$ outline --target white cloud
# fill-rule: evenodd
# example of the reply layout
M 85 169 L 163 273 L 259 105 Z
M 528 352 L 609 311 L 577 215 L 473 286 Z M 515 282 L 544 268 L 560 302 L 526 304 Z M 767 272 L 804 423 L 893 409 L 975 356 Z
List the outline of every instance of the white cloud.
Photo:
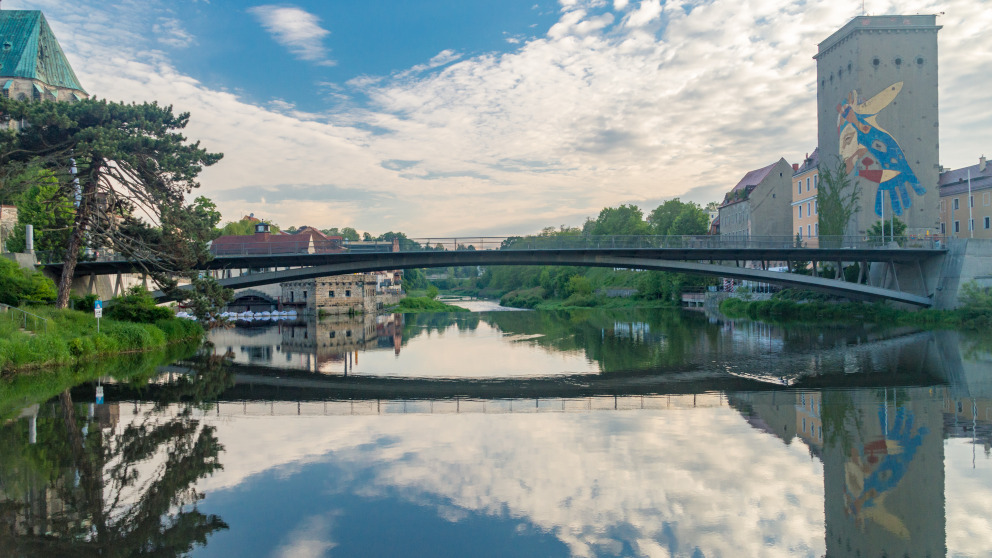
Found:
M 195 43 L 195 38 L 183 28 L 182 24 L 179 20 L 172 18 L 163 18 L 153 25 L 153 32 L 156 34 L 158 42 L 172 47 L 183 48 L 190 46 Z
M 293 6 L 269 5 L 263 5 L 247 9 L 249 13 L 253 14 L 278 43 L 284 46 L 300 59 L 323 65 L 330 66 L 336 63 L 329 58 L 327 50 L 323 44 L 323 40 L 330 32 L 320 26 L 320 18 L 300 8 Z
M 326 112 L 304 112 L 270 99 L 254 105 L 229 92 L 207 88 L 154 50 L 144 6 L 46 0 L 42 5 L 85 88 L 97 96 L 130 101 L 158 100 L 193 114 L 187 133 L 226 158 L 203 174 L 203 195 L 218 197 L 226 219 L 251 210 L 284 225 L 349 226 L 374 232 L 399 229 L 413 236 L 532 233 L 547 225 L 577 225 L 606 206 L 632 202 L 648 209 L 674 195 L 704 203 L 719 198 L 745 172 L 784 157 L 795 162 L 816 144 L 815 54 L 816 44 L 855 15 L 848 7 L 823 0 L 774 4 L 760 0 L 716 0 L 694 4 L 688 14 L 679 4 L 656 14 L 658 3 L 649 0 L 612 13 L 604 2 L 564 2 L 558 21 L 542 36 L 523 40 L 509 52 L 457 57 L 457 45 L 450 45 L 431 60 L 391 75 L 361 75 L 338 86 L 314 88 L 329 103 Z M 973 163 L 992 141 L 992 110 L 986 96 L 992 80 L 973 69 L 992 62 L 991 2 L 914 0 L 908 4 L 875 6 L 876 11 L 942 12 L 940 40 L 941 163 L 951 168 Z M 263 7 L 267 10 L 287 9 L 296 14 L 274 32 L 296 51 L 327 61 L 321 40 L 328 34 L 311 15 L 296 8 Z M 269 192 L 287 189 L 312 193 L 312 198 L 283 200 Z M 390 160 L 417 160 L 417 167 L 400 172 L 382 166 Z
M 338 545 L 329 539 L 330 532 L 333 524 L 333 518 L 328 516 L 314 516 L 306 519 L 302 524 L 287 535 L 285 542 L 276 549 L 272 556 L 279 558 L 317 558 L 327 556 L 329 551 Z

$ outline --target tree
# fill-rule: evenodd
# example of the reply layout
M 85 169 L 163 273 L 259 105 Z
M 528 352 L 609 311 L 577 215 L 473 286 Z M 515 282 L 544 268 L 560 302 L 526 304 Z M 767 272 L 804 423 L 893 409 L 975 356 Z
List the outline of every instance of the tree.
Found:
M 833 169 L 825 164 L 819 169 L 818 216 L 820 245 L 826 247 L 833 244 L 839 245 L 840 237 L 844 235 L 852 217 L 859 211 L 860 191 L 857 184 L 851 182 L 843 162 L 839 162 Z
M 50 302 L 54 300 L 57 293 L 54 283 L 46 277 L 42 273 L 21 268 L 14 262 L 5 258 L 0 258 L 0 303 L 16 307 L 25 302 Z
M 220 230 L 216 236 L 227 236 L 231 235 L 238 236 L 254 235 L 255 231 L 255 225 L 259 222 L 268 224 L 271 232 L 280 231 L 279 225 L 266 220 L 259 221 L 249 217 L 245 217 L 239 221 L 228 222 Z
M 894 240 L 901 241 L 905 239 L 905 233 L 907 229 L 907 225 L 897 217 L 891 220 L 877 221 L 867 231 L 869 239 L 877 241 L 889 241 Z
M 29 169 L 18 178 L 28 187 L 19 197 L 17 202 L 18 212 L 18 224 L 7 243 L 8 249 L 14 252 L 22 252 L 26 250 L 26 237 L 25 226 L 31 224 L 34 230 L 34 249 L 43 252 L 61 251 L 68 242 L 69 231 L 73 221 L 75 212 L 71 199 L 59 190 L 57 178 L 49 171 L 42 169 Z
M 647 217 L 651 234 L 660 235 L 701 235 L 708 233 L 709 221 L 707 213 L 697 204 L 693 202 L 682 202 L 678 197 L 663 203 L 653 210 Z
M 35 163 L 52 172 L 58 182 L 58 194 L 74 200 L 75 212 L 66 247 L 56 306 L 65 309 L 69 302 L 70 287 L 81 248 L 110 249 L 137 263 L 167 292 L 177 287 L 176 275 L 188 275 L 192 269 L 210 257 L 205 244 L 212 235 L 214 225 L 183 198 L 199 185 L 196 179 L 202 169 L 219 161 L 223 155 L 208 152 L 196 143 L 191 143 L 179 132 L 188 124 L 189 113 L 173 114 L 172 107 L 161 107 L 157 103 L 127 104 L 88 99 L 71 103 L 17 101 L 0 97 L 0 123 L 21 122 L 20 131 L 8 129 L 0 133 L 0 165 Z
M 649 226 L 643 219 L 643 213 L 635 204 L 615 206 L 602 209 L 596 220 L 588 220 L 583 227 L 583 232 L 594 235 L 643 235 L 649 233 Z

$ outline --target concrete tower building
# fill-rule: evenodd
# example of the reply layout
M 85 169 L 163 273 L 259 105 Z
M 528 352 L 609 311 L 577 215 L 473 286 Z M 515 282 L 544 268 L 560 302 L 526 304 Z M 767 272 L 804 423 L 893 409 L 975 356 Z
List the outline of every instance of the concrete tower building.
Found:
M 821 168 L 835 169 L 841 163 L 861 191 L 860 209 L 848 225 L 847 234 L 861 234 L 882 218 L 888 220 L 894 215 L 907 224 L 909 234 L 939 233 L 938 148 L 938 89 L 937 27 L 934 15 L 857 16 L 818 45 L 817 64 L 818 140 Z

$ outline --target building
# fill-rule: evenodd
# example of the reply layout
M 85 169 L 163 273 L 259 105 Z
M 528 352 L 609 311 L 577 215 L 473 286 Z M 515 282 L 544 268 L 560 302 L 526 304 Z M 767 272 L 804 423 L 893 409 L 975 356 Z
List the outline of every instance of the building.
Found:
M 293 234 L 278 231 L 272 232 L 269 224 L 260 221 L 255 224 L 255 233 L 251 235 L 228 235 L 219 237 L 211 242 L 210 249 L 214 255 L 246 255 L 335 253 L 344 251 L 342 243 L 343 239 L 339 236 L 329 236 L 312 227 L 304 226 Z
M 937 24 L 934 15 L 858 16 L 820 43 L 816 57 L 819 161 L 831 168 L 842 166 L 861 190 L 861 207 L 849 223 L 847 234 L 862 235 L 876 222 L 894 215 L 907 224 L 909 234 L 935 234 L 939 231 L 938 154 L 938 90 Z
M 992 239 L 992 184 L 992 168 L 987 165 L 986 157 L 981 156 L 978 164 L 941 173 L 939 182 L 940 200 L 940 234 L 954 237 Z
M 0 85 L 0 92 L 4 97 L 21 100 L 42 100 L 77 101 L 88 97 L 67 60 L 55 36 L 41 11 L 33 10 L 0 10 Z
M 774 236 L 785 237 L 792 235 L 792 221 L 789 217 L 791 200 L 790 185 L 793 169 L 784 158 L 765 167 L 748 172 L 726 196 L 719 208 L 719 234 L 723 237 L 741 238 Z
M 380 307 L 380 298 L 377 294 L 377 277 L 373 274 L 351 274 L 279 283 L 282 290 L 281 301 L 284 308 L 296 308 L 303 314 L 315 315 L 319 313 L 330 314 L 341 314 L 356 313 L 375 314 Z
M 817 148 L 811 154 L 807 154 L 801 165 L 794 165 L 794 170 L 792 178 L 792 214 L 794 234 L 808 246 L 813 247 L 818 247 L 819 225 L 818 207 L 817 200 L 819 160 Z

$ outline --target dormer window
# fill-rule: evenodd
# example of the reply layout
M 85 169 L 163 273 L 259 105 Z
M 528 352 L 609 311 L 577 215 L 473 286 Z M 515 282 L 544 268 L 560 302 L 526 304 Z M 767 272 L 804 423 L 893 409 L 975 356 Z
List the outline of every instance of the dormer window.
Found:
M 255 234 L 265 234 L 270 233 L 270 225 L 267 223 L 259 223 L 255 225 Z

